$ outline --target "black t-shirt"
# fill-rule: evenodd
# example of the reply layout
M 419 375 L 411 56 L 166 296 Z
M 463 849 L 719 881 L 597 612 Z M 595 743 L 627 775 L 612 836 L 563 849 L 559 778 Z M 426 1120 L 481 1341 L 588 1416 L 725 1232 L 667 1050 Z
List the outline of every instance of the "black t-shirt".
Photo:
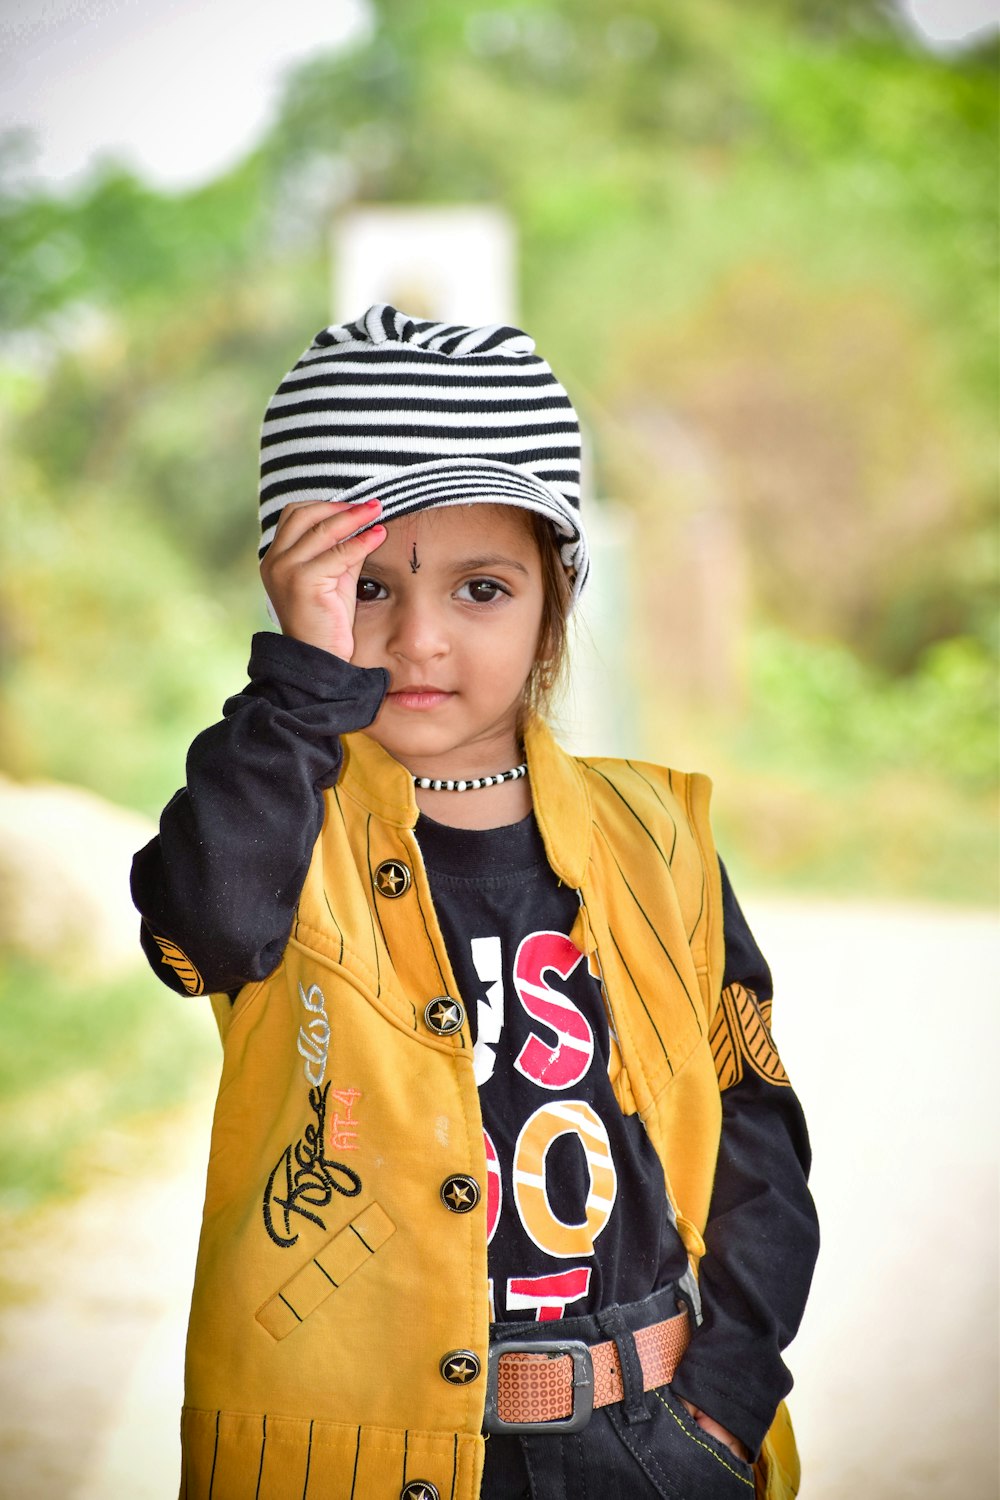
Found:
M 617 1049 L 599 981 L 570 937 L 579 908 L 576 892 L 559 884 L 547 861 L 535 818 L 531 815 L 515 825 L 485 830 L 452 829 L 421 816 L 416 831 L 447 950 L 475 1039 L 474 1063 L 483 1115 L 488 1165 L 487 1211 L 491 1292 L 495 1321 L 570 1317 L 635 1301 L 681 1277 L 686 1267 L 686 1253 L 671 1220 L 661 1164 L 637 1114 L 623 1115 L 610 1081 L 618 1066 Z

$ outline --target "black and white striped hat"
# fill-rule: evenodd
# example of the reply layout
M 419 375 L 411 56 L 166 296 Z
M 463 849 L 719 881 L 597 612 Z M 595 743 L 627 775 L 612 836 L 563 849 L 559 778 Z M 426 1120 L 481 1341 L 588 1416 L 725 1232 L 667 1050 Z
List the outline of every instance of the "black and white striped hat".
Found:
M 573 602 L 580 595 L 589 567 L 588 549 L 580 518 L 580 437 L 578 419 L 568 396 L 546 362 L 534 353 L 534 340 L 518 329 L 496 325 L 474 328 L 418 320 L 380 303 L 351 324 L 323 328 L 281 384 L 268 405 L 262 426 L 260 491 L 261 557 L 272 542 L 281 509 L 290 502 L 327 499 L 354 502 L 379 498 L 384 521 L 435 505 L 503 502 L 547 517 L 560 538 L 563 564 L 573 577 Z

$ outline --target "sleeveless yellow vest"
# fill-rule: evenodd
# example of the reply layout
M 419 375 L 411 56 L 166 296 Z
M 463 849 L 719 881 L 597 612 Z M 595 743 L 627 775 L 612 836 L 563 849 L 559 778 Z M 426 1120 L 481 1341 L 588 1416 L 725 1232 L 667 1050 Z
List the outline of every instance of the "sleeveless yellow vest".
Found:
M 453 1213 L 441 1193 L 448 1178 L 464 1173 L 485 1189 L 487 1168 L 468 1023 L 443 1034 L 441 997 L 459 999 L 413 831 L 418 811 L 409 774 L 364 734 L 346 735 L 343 773 L 331 791 L 282 962 L 267 979 L 243 988 L 235 1003 L 213 996 L 224 1050 L 189 1331 L 182 1435 L 184 1500 L 299 1500 L 303 1496 L 394 1500 L 419 1479 L 450 1500 L 476 1500 L 482 1471 L 484 1379 L 449 1385 L 439 1370 L 444 1355 L 470 1349 L 486 1365 L 488 1322 L 485 1208 Z M 614 1085 L 623 1109 L 640 1114 L 664 1165 L 667 1190 L 693 1264 L 701 1252 L 721 1125 L 720 1093 L 707 1039 L 720 990 L 724 960 L 720 880 L 708 822 L 709 781 L 634 762 L 574 760 L 536 720 L 525 740 L 536 815 L 552 870 L 581 895 L 574 939 L 599 965 L 621 1052 Z M 758 1466 L 758 1493 L 779 1500 L 798 1488 L 794 1442 L 782 1408 Z

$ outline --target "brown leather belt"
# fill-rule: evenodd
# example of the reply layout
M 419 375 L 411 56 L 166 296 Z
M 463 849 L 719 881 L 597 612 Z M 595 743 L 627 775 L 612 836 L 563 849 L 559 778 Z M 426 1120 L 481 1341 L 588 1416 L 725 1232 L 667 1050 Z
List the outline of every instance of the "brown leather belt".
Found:
M 540 1431 L 572 1432 L 585 1426 L 593 1409 L 623 1400 L 624 1389 L 619 1354 L 613 1339 L 591 1347 L 576 1340 L 537 1340 L 529 1341 L 498 1341 L 489 1347 L 485 1432 Z M 687 1311 L 633 1333 L 643 1377 L 643 1388 L 646 1392 L 669 1382 L 691 1338 Z

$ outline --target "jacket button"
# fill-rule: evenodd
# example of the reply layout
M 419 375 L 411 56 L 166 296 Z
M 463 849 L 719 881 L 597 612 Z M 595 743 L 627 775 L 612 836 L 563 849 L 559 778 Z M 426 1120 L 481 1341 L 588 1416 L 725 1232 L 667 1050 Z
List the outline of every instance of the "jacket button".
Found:
M 473 1177 L 463 1174 L 456 1174 L 447 1178 L 442 1185 L 440 1195 L 446 1207 L 453 1212 L 463 1214 L 475 1208 L 479 1201 L 481 1194 L 479 1185 Z
M 447 996 L 434 997 L 426 1007 L 424 1013 L 425 1022 L 430 1029 L 439 1035 L 448 1036 L 460 1029 L 465 1019 L 465 1008 L 458 1002 Z
M 391 899 L 399 898 L 407 891 L 411 883 L 411 873 L 408 867 L 399 860 L 390 859 L 382 862 L 376 869 L 374 879 L 376 891 L 382 896 Z
M 451 1384 L 463 1385 L 474 1381 L 480 1373 L 481 1363 L 477 1355 L 469 1350 L 455 1350 L 444 1356 L 440 1362 L 440 1372 L 444 1379 Z
M 436 1486 L 425 1480 L 415 1480 L 406 1484 L 400 1495 L 400 1500 L 440 1500 L 439 1492 Z

